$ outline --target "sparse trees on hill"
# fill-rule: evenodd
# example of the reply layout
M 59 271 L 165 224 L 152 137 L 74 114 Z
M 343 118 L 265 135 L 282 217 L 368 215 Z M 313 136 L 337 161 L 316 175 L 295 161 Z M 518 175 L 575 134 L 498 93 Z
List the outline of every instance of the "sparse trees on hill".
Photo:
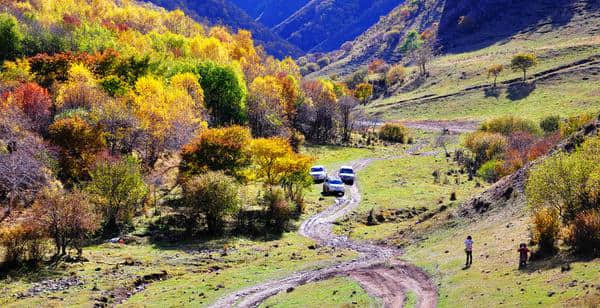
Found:
M 514 56 L 511 62 L 511 68 L 515 71 L 523 71 L 523 81 L 527 81 L 527 71 L 538 64 L 538 60 L 536 55 L 532 53 L 525 53 L 519 54 Z
M 410 52 L 409 57 L 410 61 L 416 64 L 419 68 L 420 75 L 423 76 L 427 74 L 427 64 L 435 57 L 436 53 L 435 46 L 434 48 L 434 43 L 430 41 L 426 41 L 418 47 Z

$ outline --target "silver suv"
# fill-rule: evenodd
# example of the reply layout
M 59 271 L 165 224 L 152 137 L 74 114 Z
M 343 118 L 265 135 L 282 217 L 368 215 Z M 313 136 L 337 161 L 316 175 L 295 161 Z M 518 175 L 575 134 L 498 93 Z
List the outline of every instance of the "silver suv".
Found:
M 322 166 L 313 166 L 310 171 L 310 174 L 313 179 L 314 182 L 317 183 L 322 183 L 327 177 L 327 170 Z
M 335 177 L 327 177 L 323 185 L 323 195 L 336 195 L 342 197 L 345 193 L 345 186 L 344 182 L 340 179 Z
M 355 174 L 353 168 L 350 166 L 342 166 L 339 171 L 339 175 L 341 179 L 345 184 L 349 185 L 353 185 L 355 181 Z

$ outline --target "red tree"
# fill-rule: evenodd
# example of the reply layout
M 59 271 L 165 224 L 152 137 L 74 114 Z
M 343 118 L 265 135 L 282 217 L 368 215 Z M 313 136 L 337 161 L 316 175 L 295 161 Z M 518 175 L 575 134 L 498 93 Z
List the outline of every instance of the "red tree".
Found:
M 48 123 L 50 116 L 50 110 L 52 102 L 50 97 L 48 91 L 37 84 L 32 82 L 23 84 L 14 90 L 10 95 L 13 104 L 22 111 L 31 120 L 33 127 L 39 130 L 45 127 Z

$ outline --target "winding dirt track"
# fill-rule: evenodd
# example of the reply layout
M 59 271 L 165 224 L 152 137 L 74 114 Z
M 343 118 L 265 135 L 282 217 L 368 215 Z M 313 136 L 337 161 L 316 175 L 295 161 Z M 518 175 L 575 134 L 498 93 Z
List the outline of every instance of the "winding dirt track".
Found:
M 415 293 L 418 299 L 418 307 L 435 307 L 437 302 L 437 291 L 434 283 L 425 272 L 417 267 L 395 259 L 402 253 L 399 249 L 352 241 L 348 237 L 336 235 L 332 232 L 333 223 L 348 214 L 360 204 L 361 195 L 356 184 L 349 189 L 346 198 L 338 198 L 332 206 L 303 222 L 298 233 L 302 235 L 313 239 L 320 245 L 325 245 L 343 249 L 350 249 L 360 253 L 357 259 L 320 269 L 298 272 L 285 278 L 271 281 L 242 290 L 222 298 L 210 307 L 256 307 L 265 300 L 283 291 L 313 282 L 329 279 L 338 276 L 347 276 L 357 281 L 369 294 L 382 300 L 385 307 L 402 307 L 406 292 L 411 291 Z M 351 164 L 357 172 L 372 162 L 380 159 L 362 159 Z

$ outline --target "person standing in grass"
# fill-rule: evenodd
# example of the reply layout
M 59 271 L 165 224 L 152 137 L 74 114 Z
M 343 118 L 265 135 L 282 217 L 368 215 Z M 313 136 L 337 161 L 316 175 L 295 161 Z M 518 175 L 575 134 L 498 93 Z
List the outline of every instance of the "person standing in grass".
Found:
M 528 246 L 524 243 L 521 243 L 519 248 L 518 251 L 520 255 L 519 261 L 520 260 L 519 264 L 519 268 L 521 269 L 526 267 L 528 258 L 529 250 L 527 247 Z
M 472 263 L 472 251 L 473 243 L 474 243 L 471 236 L 469 234 L 466 239 L 464 243 L 465 243 L 466 261 L 465 267 L 470 267 Z

